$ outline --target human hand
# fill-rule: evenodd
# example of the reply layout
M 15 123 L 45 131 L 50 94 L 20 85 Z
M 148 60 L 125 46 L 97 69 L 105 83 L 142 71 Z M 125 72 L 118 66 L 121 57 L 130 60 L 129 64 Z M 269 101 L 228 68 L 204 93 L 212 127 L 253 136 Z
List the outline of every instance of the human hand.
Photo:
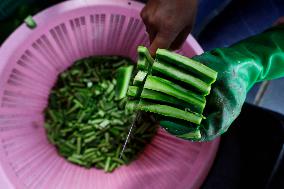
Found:
M 149 50 L 152 56 L 154 56 L 157 49 L 160 48 L 175 50 L 179 48 L 183 43 L 186 39 L 191 30 L 194 23 L 195 17 L 197 10 L 197 0 L 149 0 L 145 7 L 142 9 L 141 14 L 142 19 L 146 27 L 147 32 L 148 32 L 151 44 Z

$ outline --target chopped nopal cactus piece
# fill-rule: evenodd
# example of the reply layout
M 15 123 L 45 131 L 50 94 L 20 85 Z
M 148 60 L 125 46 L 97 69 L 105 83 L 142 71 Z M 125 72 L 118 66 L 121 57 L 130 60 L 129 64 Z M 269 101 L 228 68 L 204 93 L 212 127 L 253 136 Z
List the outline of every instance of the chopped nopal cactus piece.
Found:
M 140 91 L 139 87 L 135 86 L 129 86 L 127 93 L 128 96 L 133 97 L 139 97 L 140 93 Z
M 138 52 L 138 65 L 137 63 L 138 69 L 142 70 L 146 70 L 146 71 L 150 72 L 151 68 L 153 64 L 154 60 L 151 56 L 147 48 L 143 46 L 139 46 L 137 50 Z
M 197 112 L 198 113 L 202 113 L 206 102 L 204 97 L 196 94 L 177 85 L 169 81 L 159 77 L 153 76 L 148 76 L 145 82 L 144 88 L 149 89 L 156 91 L 158 91 L 182 100 L 183 100 L 192 105 L 192 110 Z
M 32 29 L 36 27 L 37 25 L 35 21 L 32 17 L 32 16 L 29 15 L 24 21 L 28 27 Z
M 125 97 L 126 97 L 127 91 L 130 81 L 133 69 L 133 66 L 131 65 L 129 66 L 120 67 L 117 71 L 117 78 L 116 95 L 116 100 L 119 100 Z
M 138 49 L 138 56 L 142 56 L 146 57 L 147 61 L 152 65 L 154 61 L 154 60 L 151 56 L 147 48 L 143 46 L 139 46 Z
M 201 138 L 201 135 L 200 130 L 197 129 L 191 132 L 179 135 L 176 135 L 180 138 L 193 140 L 197 140 Z
M 133 101 L 128 101 L 126 105 L 126 109 L 131 112 L 135 111 L 139 103 L 139 101 L 137 100 L 131 100 Z
M 197 75 L 201 76 L 204 80 L 206 82 L 209 84 L 211 84 L 216 81 L 217 76 L 217 72 L 213 70 L 205 65 L 199 62 L 198 62 L 186 57 L 173 52 L 171 52 L 165 49 L 158 49 L 156 53 L 156 57 L 159 61 L 159 59 L 166 61 L 171 64 L 181 67 Z
M 179 119 L 185 120 L 199 125 L 201 122 L 203 118 L 201 115 L 192 113 L 191 112 L 187 112 L 180 109 L 176 108 L 166 105 L 157 104 L 149 102 L 142 100 L 141 99 L 137 107 L 138 110 L 149 112 L 156 113 L 161 115 Z
M 141 95 L 140 95 L 142 99 L 147 99 L 155 101 L 162 103 L 165 103 L 175 105 L 175 106 L 184 108 L 191 109 L 192 105 L 188 104 L 187 102 L 174 97 L 161 92 L 156 91 L 144 88 L 142 91 Z
M 144 57 L 139 57 L 138 59 L 137 66 L 139 70 L 147 70 L 148 68 L 148 62 L 146 58 Z
M 200 79 L 189 74 L 185 72 L 178 68 L 164 62 L 157 60 L 156 60 L 153 65 L 152 68 L 153 71 L 156 71 L 172 78 L 183 82 L 189 85 L 199 92 L 203 95 L 208 95 L 210 91 L 211 87 L 210 84 L 208 84 Z
M 138 72 L 134 78 L 133 83 L 133 85 L 142 85 L 144 82 L 146 78 L 147 74 L 147 72 L 143 71 L 138 71 Z
M 168 119 L 166 117 L 162 117 L 166 120 L 161 119 L 163 120 L 160 121 L 160 125 L 167 131 L 174 135 L 179 137 L 182 136 L 181 138 L 193 140 L 197 140 L 201 138 L 201 134 L 199 128 L 194 128 L 192 124 L 184 122 L 183 123 L 179 123 L 175 121 L 171 120 L 167 120 Z

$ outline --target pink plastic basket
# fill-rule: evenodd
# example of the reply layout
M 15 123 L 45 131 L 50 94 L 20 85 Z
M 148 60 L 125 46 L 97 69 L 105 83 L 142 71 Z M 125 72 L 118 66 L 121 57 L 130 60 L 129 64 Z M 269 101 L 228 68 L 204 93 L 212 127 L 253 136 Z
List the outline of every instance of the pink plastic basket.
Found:
M 206 176 L 213 162 L 219 143 L 219 139 L 208 143 L 194 143 L 181 140 L 170 135 L 160 129 L 151 144 L 147 146 L 145 152 L 135 161 L 128 166 L 124 166 L 109 175 L 98 169 L 85 169 L 68 162 L 57 154 L 54 146 L 48 143 L 43 126 L 44 118 L 42 112 L 47 105 L 49 91 L 55 82 L 58 74 L 72 64 L 75 60 L 92 55 L 121 55 L 136 60 L 136 47 L 141 44 L 148 45 L 148 38 L 143 24 L 139 17 L 139 13 L 142 7 L 140 3 L 121 0 L 78 0 L 61 3 L 44 11 L 34 17 L 38 27 L 33 30 L 29 29 L 24 24 L 17 29 L 2 46 L 0 50 L 0 189 L 7 189 L 56 189 L 151 189 L 187 189 L 200 187 Z M 190 57 L 197 54 L 202 53 L 202 49 L 193 38 L 189 36 L 180 53 Z

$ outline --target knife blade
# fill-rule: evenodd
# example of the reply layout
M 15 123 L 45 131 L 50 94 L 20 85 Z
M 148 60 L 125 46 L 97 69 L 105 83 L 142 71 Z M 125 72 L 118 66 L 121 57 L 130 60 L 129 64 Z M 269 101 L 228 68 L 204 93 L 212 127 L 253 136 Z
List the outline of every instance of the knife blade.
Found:
M 140 118 L 140 113 L 138 112 L 136 113 L 130 128 L 126 139 L 123 146 L 122 151 L 121 150 L 119 158 L 121 159 L 124 152 L 127 144 L 129 140 L 129 138 L 135 125 L 136 125 L 137 120 Z

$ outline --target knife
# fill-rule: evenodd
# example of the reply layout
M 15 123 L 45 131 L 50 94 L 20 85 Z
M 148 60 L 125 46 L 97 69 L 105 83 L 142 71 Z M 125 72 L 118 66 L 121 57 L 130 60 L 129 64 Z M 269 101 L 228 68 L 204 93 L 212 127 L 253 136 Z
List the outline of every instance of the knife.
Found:
M 130 128 L 126 139 L 123 146 L 122 151 L 121 150 L 119 158 L 121 159 L 124 152 L 127 144 L 129 140 L 129 138 L 131 134 L 133 129 L 137 122 L 140 118 L 140 113 L 138 112 L 136 113 Z

